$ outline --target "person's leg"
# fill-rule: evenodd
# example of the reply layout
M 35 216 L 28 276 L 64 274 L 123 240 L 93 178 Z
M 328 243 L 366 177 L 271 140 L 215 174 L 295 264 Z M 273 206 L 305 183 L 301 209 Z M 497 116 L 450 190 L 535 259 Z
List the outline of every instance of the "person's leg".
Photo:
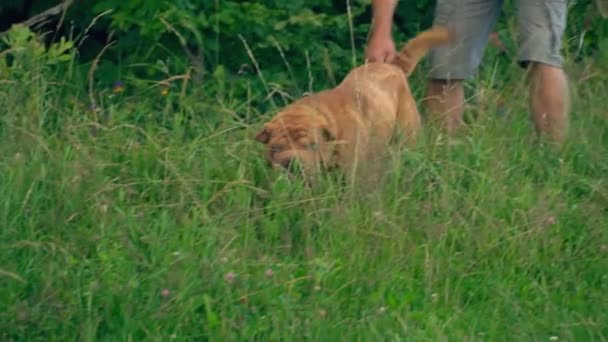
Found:
M 464 108 L 464 89 L 462 80 L 455 80 L 451 81 L 442 79 L 429 79 L 427 85 L 426 94 L 424 101 L 432 122 L 439 125 L 450 137 L 453 136 L 462 123 Z
M 502 5 L 502 0 L 438 0 L 436 6 L 434 24 L 443 25 L 454 31 L 457 41 L 450 45 L 434 49 L 430 52 L 429 57 L 432 67 L 427 87 L 427 91 L 424 103 L 433 121 L 438 121 L 451 137 L 461 124 L 464 108 L 464 95 L 463 80 L 473 76 L 481 61 L 489 35 L 499 15 Z
M 566 76 L 561 68 L 546 64 L 540 63 L 532 63 L 530 79 L 530 104 L 534 125 L 536 130 L 539 135 L 546 135 L 551 142 L 561 143 L 565 140 L 568 129 L 568 115 L 570 104 L 568 86 Z
M 567 10 L 567 2 L 563 0 L 526 0 L 518 2 L 518 17 L 520 34 L 518 59 L 522 66 L 530 66 L 530 108 L 535 128 L 539 136 L 546 136 L 553 142 L 559 143 L 563 142 L 566 136 L 568 127 L 568 115 L 570 103 L 567 78 L 562 68 L 563 62 L 561 51 L 561 41 L 566 22 Z

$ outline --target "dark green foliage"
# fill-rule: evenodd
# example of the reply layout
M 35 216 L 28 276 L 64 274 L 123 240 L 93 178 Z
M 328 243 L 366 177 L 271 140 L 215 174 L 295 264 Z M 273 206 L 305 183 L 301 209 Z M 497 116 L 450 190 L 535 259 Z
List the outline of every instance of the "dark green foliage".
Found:
M 250 97 L 251 104 L 262 111 L 272 109 L 274 103 L 288 100 L 283 94 L 297 95 L 336 84 L 354 64 L 361 63 L 371 18 L 371 0 L 299 0 L 289 1 L 277 0 L 255 1 L 232 0 L 178 1 L 156 0 L 101 0 L 76 2 L 71 6 L 63 23 L 62 32 L 79 39 L 79 54 L 83 63 L 91 63 L 105 45 L 112 42 L 101 58 L 95 80 L 99 85 L 108 87 L 118 79 L 144 79 L 158 81 L 177 74 L 187 73 L 193 68 L 194 80 L 193 85 L 204 88 L 209 97 L 223 97 L 227 91 L 244 98 Z M 608 32 L 608 24 L 599 15 L 591 0 L 571 2 L 567 33 L 564 38 L 567 54 L 580 58 L 596 54 Z M 395 38 L 398 44 L 431 24 L 435 2 L 427 0 L 399 2 L 395 19 Z M 19 1 L 11 0 L 0 5 L 1 17 L 9 15 L 3 22 L 19 21 L 36 14 L 59 1 Z M 509 24 L 514 1 L 506 1 L 504 14 L 496 28 L 513 56 L 516 45 Z M 496 52 L 490 48 L 486 54 L 491 60 Z

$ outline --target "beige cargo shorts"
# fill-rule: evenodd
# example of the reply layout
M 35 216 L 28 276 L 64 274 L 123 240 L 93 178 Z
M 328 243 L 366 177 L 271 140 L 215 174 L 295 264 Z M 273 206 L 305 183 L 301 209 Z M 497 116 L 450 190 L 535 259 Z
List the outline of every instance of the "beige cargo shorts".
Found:
M 491 32 L 502 10 L 503 0 L 437 0 L 434 20 L 435 24 L 447 25 L 457 34 L 456 42 L 451 45 L 434 49 L 430 53 L 429 57 L 432 68 L 430 77 L 434 79 L 467 79 L 474 75 L 480 63 Z M 562 44 L 562 38 L 566 23 L 567 15 L 567 0 L 515 0 L 517 18 L 519 34 L 517 59 L 521 66 L 525 67 L 531 62 L 537 62 L 559 67 L 563 65 Z

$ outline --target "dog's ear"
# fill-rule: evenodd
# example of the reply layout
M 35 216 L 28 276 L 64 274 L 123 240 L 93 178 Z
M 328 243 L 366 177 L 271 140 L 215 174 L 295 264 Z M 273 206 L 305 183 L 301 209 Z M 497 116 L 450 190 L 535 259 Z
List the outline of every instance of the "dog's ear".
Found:
M 254 139 L 263 144 L 267 144 L 269 142 L 271 135 L 271 131 L 266 127 L 265 127 L 257 133 Z

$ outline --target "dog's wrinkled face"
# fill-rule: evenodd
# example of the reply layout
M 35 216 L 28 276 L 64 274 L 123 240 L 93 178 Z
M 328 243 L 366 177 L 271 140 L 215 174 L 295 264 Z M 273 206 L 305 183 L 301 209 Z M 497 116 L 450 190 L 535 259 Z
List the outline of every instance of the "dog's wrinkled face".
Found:
M 302 171 L 309 176 L 324 167 L 330 167 L 332 163 L 332 147 L 330 142 L 334 140 L 334 136 L 328 127 L 325 119 L 318 117 L 309 117 L 295 113 L 289 113 L 281 116 L 265 125 L 263 129 L 256 134 L 256 140 L 266 145 L 265 159 L 274 167 L 279 167 L 294 172 Z

